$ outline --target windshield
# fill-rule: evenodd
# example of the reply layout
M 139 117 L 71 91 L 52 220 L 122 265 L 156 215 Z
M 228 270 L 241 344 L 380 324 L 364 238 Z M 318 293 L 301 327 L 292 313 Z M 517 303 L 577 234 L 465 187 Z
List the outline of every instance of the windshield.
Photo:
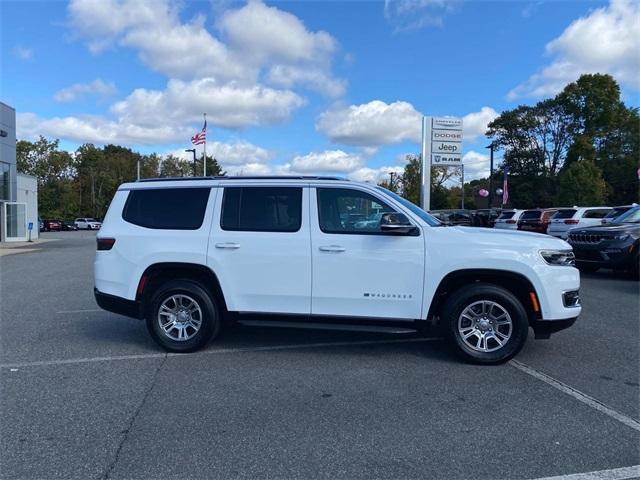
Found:
M 628 211 L 619 217 L 615 219 L 613 223 L 640 223 L 640 207 L 636 207 Z
M 97 220 L 93 218 L 86 218 L 86 221 L 89 222 L 96 222 Z
M 609 211 L 609 213 L 603 218 L 613 218 L 617 217 L 626 212 L 630 210 L 633 207 L 616 207 Z
M 376 188 L 381 191 L 388 195 L 408 209 L 413 213 L 419 217 L 429 225 L 432 226 L 442 226 L 443 224 L 433 216 L 423 210 L 411 202 L 407 200 L 393 192 L 383 187 L 377 186 Z

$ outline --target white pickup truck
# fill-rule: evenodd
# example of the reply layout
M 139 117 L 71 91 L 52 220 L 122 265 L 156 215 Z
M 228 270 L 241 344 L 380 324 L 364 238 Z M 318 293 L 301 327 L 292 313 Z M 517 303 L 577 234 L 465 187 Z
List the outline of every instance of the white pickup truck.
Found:
M 211 177 L 190 179 L 166 179 L 123 184 L 116 192 L 97 237 L 95 268 L 95 296 L 99 305 L 107 310 L 146 320 L 150 334 L 163 348 L 181 353 L 199 349 L 217 335 L 223 318 L 254 324 L 292 327 L 369 329 L 376 331 L 404 331 L 438 323 L 458 353 L 471 362 L 496 363 L 508 360 L 522 348 L 531 326 L 537 338 L 549 338 L 551 333 L 571 326 L 582 311 L 578 294 L 580 279 L 571 247 L 564 241 L 537 233 L 445 226 L 424 211 L 394 193 L 377 186 L 329 177 Z

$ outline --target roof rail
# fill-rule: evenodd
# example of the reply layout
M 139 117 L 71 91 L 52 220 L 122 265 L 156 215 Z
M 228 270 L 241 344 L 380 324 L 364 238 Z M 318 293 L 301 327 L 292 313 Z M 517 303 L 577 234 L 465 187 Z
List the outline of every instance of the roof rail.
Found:
M 284 175 L 282 176 L 215 176 L 183 177 L 164 177 L 140 179 L 139 182 L 151 182 L 174 181 L 205 180 L 223 180 L 227 181 L 238 180 L 322 180 L 345 181 L 345 178 L 334 176 L 288 176 Z

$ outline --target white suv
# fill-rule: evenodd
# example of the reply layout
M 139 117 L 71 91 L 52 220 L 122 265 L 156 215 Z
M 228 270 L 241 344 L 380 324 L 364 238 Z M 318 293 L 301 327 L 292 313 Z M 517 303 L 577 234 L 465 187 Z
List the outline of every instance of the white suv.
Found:
M 560 208 L 551 218 L 547 230 L 547 234 L 564 239 L 568 238 L 569 232 L 571 229 L 602 225 L 602 219 L 613 209 L 610 207 L 574 207 L 572 208 Z
M 402 197 L 377 186 L 328 177 L 211 177 L 207 178 L 145 181 L 121 185 L 116 193 L 98 235 L 95 268 L 95 295 L 98 305 L 107 310 L 146 320 L 151 335 L 164 349 L 185 353 L 202 347 L 218 333 L 223 318 L 254 324 L 344 329 L 346 323 L 358 329 L 405 331 L 438 322 L 463 358 L 480 363 L 505 362 L 522 348 L 531 325 L 537 338 L 549 338 L 551 333 L 571 326 L 581 311 L 578 293 L 580 280 L 569 244 L 541 234 L 446 226 Z
M 102 223 L 97 220 L 93 218 L 76 218 L 74 222 L 75 226 L 80 230 L 84 229 L 89 230 L 100 230 Z

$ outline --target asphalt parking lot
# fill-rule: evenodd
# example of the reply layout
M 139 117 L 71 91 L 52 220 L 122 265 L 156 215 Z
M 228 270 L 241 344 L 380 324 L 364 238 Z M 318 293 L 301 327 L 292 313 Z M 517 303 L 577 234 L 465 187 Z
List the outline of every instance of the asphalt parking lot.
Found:
M 436 334 L 427 337 L 242 327 L 227 331 L 205 351 L 187 355 L 166 355 L 150 340 L 143 323 L 98 310 L 93 298 L 92 264 L 95 245 L 93 232 L 63 232 L 44 235 L 53 240 L 30 252 L 0 257 L 0 478 L 176 478 L 492 478 L 640 478 L 640 322 L 638 282 L 606 272 L 583 276 L 582 294 L 584 313 L 574 327 L 543 341 L 530 340 L 515 362 L 491 368 L 460 363 Z M 600 477 L 563 476 L 598 471 Z

